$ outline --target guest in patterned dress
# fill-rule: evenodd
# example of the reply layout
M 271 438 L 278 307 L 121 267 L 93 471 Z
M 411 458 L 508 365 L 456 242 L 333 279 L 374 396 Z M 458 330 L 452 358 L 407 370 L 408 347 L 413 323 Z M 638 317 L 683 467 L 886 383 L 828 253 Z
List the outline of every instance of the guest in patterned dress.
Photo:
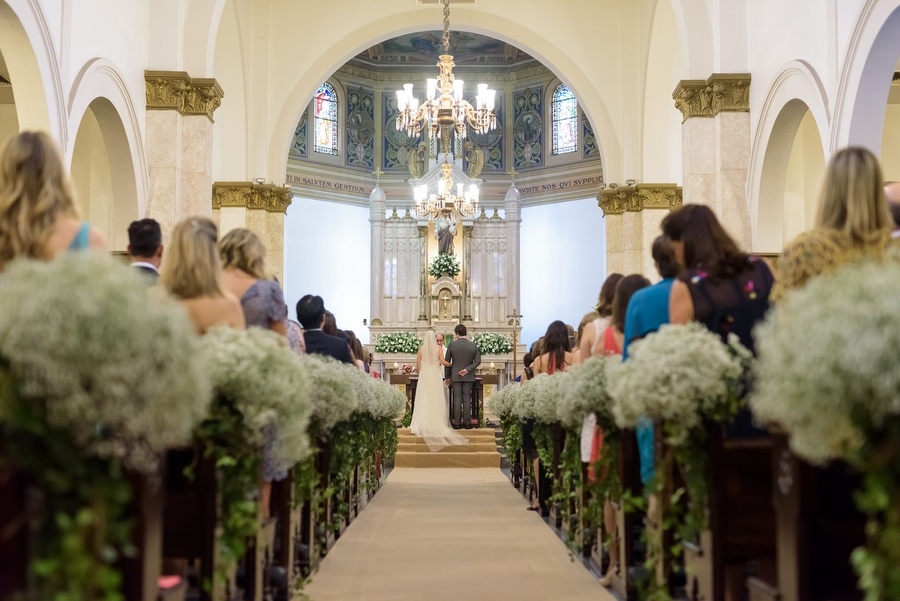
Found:
M 845 264 L 868 259 L 880 260 L 884 257 L 891 238 L 892 220 L 885 197 L 881 170 L 878 160 L 869 150 L 859 147 L 849 147 L 835 153 L 828 166 L 820 199 L 815 228 L 798 236 L 787 245 L 778 264 L 778 283 L 772 297 L 777 300 L 790 290 L 802 287 L 812 278 L 821 274 L 833 272 Z

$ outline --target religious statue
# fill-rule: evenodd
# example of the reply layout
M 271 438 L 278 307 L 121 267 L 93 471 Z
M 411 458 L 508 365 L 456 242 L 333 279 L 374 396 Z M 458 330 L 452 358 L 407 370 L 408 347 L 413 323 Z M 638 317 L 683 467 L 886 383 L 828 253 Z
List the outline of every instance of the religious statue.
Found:
M 454 250 L 453 243 L 454 236 L 456 235 L 456 222 L 452 215 L 448 215 L 440 214 L 435 221 L 435 236 L 438 241 L 439 251 L 440 254 L 453 254 Z
M 467 173 L 470 178 L 478 178 L 481 174 L 484 164 L 484 155 L 483 150 L 470 140 L 465 143 L 466 155 L 466 159 L 468 162 L 468 169 Z
M 425 170 L 425 163 L 427 155 L 427 147 L 426 142 L 423 141 L 416 147 L 410 150 L 407 161 L 407 164 L 411 178 L 416 179 L 421 178 Z
M 439 293 L 439 319 L 449 319 L 452 317 L 451 312 L 451 292 L 445 288 Z

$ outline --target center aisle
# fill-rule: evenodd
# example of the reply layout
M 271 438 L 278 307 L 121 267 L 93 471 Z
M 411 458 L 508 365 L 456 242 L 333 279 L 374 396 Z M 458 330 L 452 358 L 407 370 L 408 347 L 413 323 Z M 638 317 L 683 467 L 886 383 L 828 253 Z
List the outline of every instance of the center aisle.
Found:
M 330 552 L 304 591 L 314 601 L 362 600 L 373 601 L 470 601 L 583 600 L 605 601 L 614 599 L 585 568 L 571 560 L 566 547 L 536 513 L 526 511 L 527 504 L 499 469 L 431 469 L 395 468 L 383 487 Z

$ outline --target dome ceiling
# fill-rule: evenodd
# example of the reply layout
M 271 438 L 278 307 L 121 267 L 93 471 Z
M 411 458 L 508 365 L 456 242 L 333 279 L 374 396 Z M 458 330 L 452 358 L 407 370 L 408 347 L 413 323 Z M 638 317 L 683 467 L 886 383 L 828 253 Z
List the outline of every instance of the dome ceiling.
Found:
M 366 50 L 350 60 L 349 64 L 367 68 L 386 69 L 421 68 L 435 65 L 439 55 L 443 53 L 440 30 L 407 34 L 386 40 Z M 514 46 L 490 37 L 474 33 L 450 31 L 450 52 L 454 57 L 454 61 L 458 67 L 506 70 L 507 69 L 539 65 L 534 58 Z

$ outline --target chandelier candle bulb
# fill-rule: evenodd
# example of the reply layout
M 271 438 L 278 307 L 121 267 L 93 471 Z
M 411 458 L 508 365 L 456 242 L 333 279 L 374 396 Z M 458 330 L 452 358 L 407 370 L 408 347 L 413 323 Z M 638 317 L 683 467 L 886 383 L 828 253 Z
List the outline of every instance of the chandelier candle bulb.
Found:
M 427 97 L 429 101 L 434 101 L 436 96 L 437 80 L 434 78 L 429 78 L 425 81 L 427 81 Z

